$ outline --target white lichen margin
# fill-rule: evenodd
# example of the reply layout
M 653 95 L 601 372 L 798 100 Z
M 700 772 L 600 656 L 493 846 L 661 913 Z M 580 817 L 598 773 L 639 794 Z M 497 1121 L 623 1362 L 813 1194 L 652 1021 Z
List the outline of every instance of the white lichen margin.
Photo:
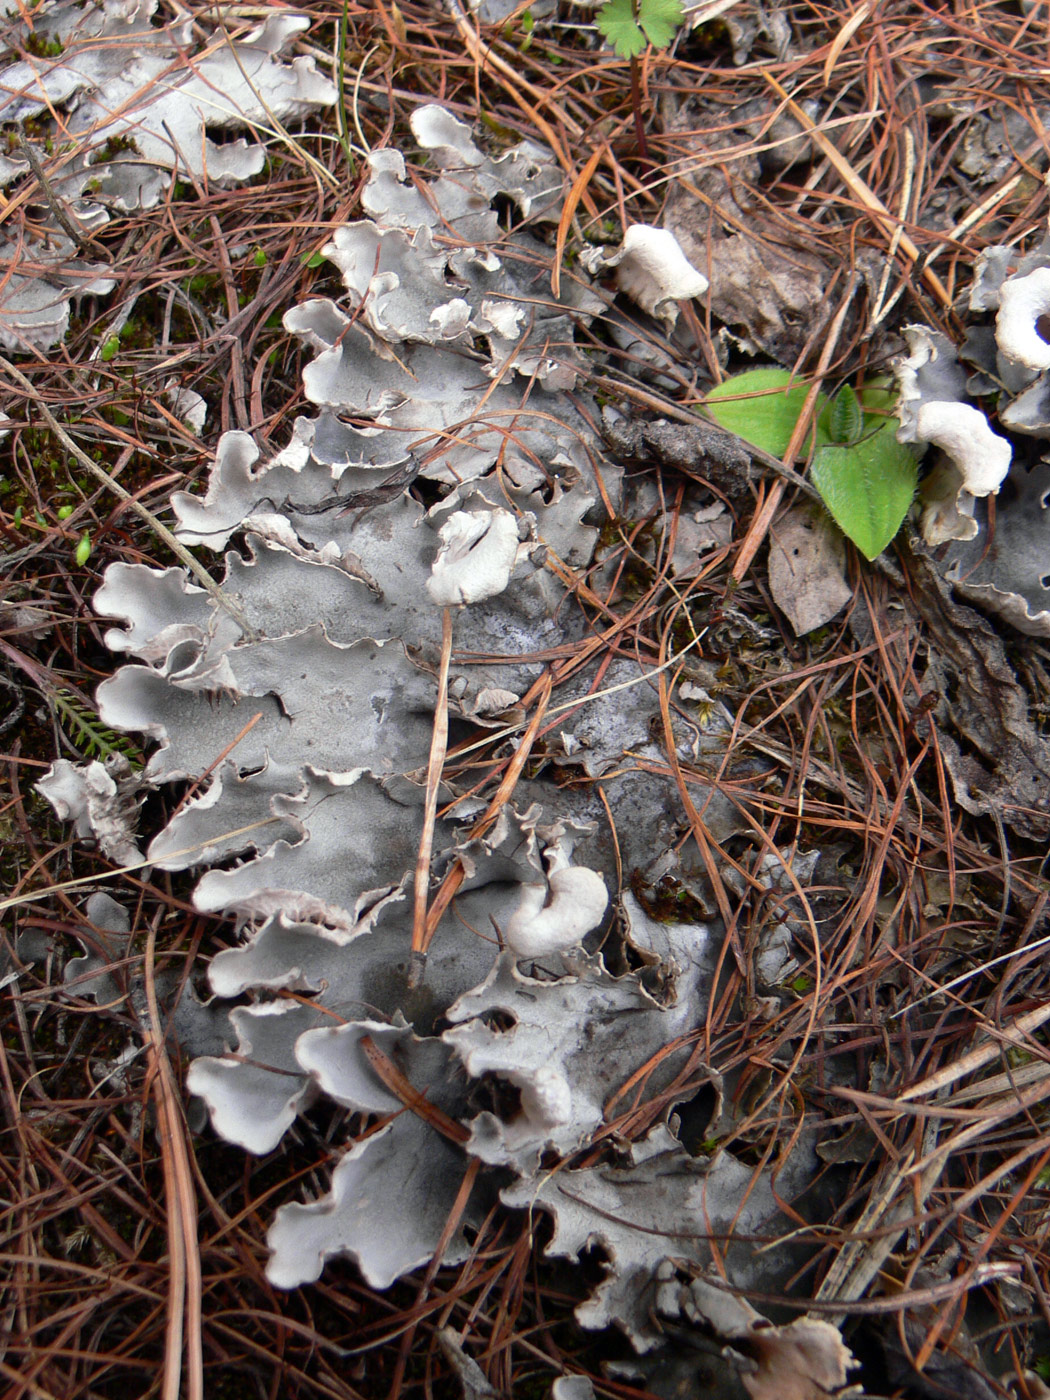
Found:
M 1026 276 L 1007 279 L 1001 287 L 999 308 L 996 319 L 996 342 L 1002 354 L 1014 362 L 1036 371 L 1050 369 L 1050 343 L 1040 333 L 1038 327 L 1039 318 L 1050 312 L 1050 268 L 1036 268 Z

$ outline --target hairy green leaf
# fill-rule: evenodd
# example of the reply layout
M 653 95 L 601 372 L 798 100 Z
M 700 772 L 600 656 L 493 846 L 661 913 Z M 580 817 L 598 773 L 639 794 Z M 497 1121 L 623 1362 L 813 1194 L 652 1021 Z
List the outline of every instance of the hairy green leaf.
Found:
M 639 22 L 650 43 L 657 49 L 666 48 L 672 41 L 682 21 L 684 12 L 682 3 L 678 0 L 639 0 Z
M 912 449 L 896 442 L 896 390 L 891 384 L 878 380 L 864 386 L 859 395 L 847 384 L 830 404 L 824 395 L 818 397 L 816 423 L 799 455 L 805 456 L 814 449 L 811 478 L 837 524 L 869 559 L 875 558 L 894 537 L 913 499 L 917 481 L 917 457 Z M 775 367 L 747 371 L 712 389 L 704 404 L 717 424 L 776 457 L 783 459 L 807 396 L 808 385 L 794 382 L 789 372 Z
M 710 391 L 705 401 L 707 410 L 719 425 L 779 459 L 784 456 L 809 391 L 808 385 L 794 381 L 789 371 L 773 368 L 750 370 L 730 378 Z M 831 440 L 826 419 L 827 398 L 822 394 L 817 398 L 815 440 L 817 446 Z M 812 430 L 799 455 L 806 456 L 813 444 L 814 436 Z
M 917 484 L 918 459 L 911 447 L 896 441 L 896 419 L 882 419 L 870 434 L 853 443 L 828 443 L 817 448 L 811 470 L 812 480 L 837 524 L 869 560 L 876 558 L 895 536 L 911 504 Z
M 621 58 L 635 58 L 643 52 L 647 43 L 646 36 L 636 20 L 631 0 L 610 0 L 599 13 L 595 22 L 599 31 L 610 43 Z
M 832 400 L 829 412 L 829 430 L 832 441 L 841 444 L 855 443 L 863 434 L 864 429 L 862 408 L 856 394 L 850 385 L 844 384 Z

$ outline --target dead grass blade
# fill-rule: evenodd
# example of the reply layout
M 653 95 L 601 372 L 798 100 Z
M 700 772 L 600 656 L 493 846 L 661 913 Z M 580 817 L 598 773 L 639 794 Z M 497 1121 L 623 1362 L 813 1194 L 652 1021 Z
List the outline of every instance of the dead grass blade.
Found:
M 551 278 L 552 297 L 559 298 L 560 292 L 561 270 L 568 233 L 580 201 L 588 186 L 598 165 L 606 151 L 605 146 L 599 146 L 591 155 L 580 173 L 572 182 L 559 221 L 556 237 Z
M 161 1146 L 168 1200 L 169 1240 L 172 1262 L 169 1284 L 168 1344 L 166 1349 L 162 1390 L 163 1400 L 179 1400 L 183 1370 L 183 1340 L 186 1352 L 186 1392 L 189 1400 L 205 1400 L 201 1325 L 202 1281 L 197 1232 L 197 1208 L 179 1094 L 172 1075 L 156 993 L 155 968 L 157 920 L 150 924 L 144 964 L 145 986 L 149 1012 L 148 1043 L 150 1055 L 150 1079 L 157 1107 L 157 1125 Z
M 786 108 L 807 132 L 859 201 L 874 214 L 886 235 L 891 238 L 899 234 L 899 244 L 914 265 L 920 266 L 920 275 L 944 309 L 950 307 L 952 298 L 938 276 L 928 265 L 924 265 L 920 251 L 889 210 L 799 104 L 794 101 L 775 77 L 767 71 L 763 75 L 767 83 L 784 103 Z
M 441 778 L 447 749 L 448 733 L 448 679 L 452 651 L 453 621 L 452 608 L 445 606 L 442 615 L 442 643 L 432 739 L 427 772 L 423 827 L 415 872 L 412 939 L 407 982 L 410 989 L 419 986 L 425 967 L 426 950 L 427 906 L 434 833 Z

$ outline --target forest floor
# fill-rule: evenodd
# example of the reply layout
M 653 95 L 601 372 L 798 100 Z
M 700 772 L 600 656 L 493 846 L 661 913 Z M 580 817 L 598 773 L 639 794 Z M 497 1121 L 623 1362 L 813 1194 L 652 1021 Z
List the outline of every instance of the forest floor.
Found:
M 619 1335 L 590 1335 L 572 1320 L 581 1286 L 549 1263 L 521 1217 L 506 1217 L 469 1263 L 373 1291 L 349 1263 L 331 1265 L 317 1284 L 285 1294 L 266 1281 L 266 1226 L 333 1151 L 307 1120 L 269 1157 L 251 1158 L 186 1118 L 180 1050 L 141 1015 L 129 989 L 159 966 L 196 987 L 230 929 L 193 908 L 187 876 L 116 867 L 79 841 L 33 787 L 59 756 L 78 762 L 120 747 L 135 764 L 150 746 L 105 729 L 94 690 L 115 668 L 91 596 L 113 561 L 170 566 L 172 553 L 128 500 L 165 522 L 171 493 L 204 482 L 220 432 L 242 428 L 269 454 L 289 440 L 309 352 L 281 324 L 288 307 L 341 289 L 319 252 L 336 228 L 359 217 L 367 151 L 415 149 L 408 119 L 421 103 L 442 103 L 493 153 L 527 138 L 551 152 L 563 171 L 570 217 L 544 231 L 552 269 L 633 223 L 673 226 L 712 290 L 682 307 L 675 334 L 637 320 L 631 345 L 603 353 L 594 392 L 633 419 L 690 422 L 711 386 L 754 363 L 783 365 L 807 386 L 861 385 L 907 350 L 902 328 L 916 322 L 963 343 L 975 260 L 988 245 L 1031 251 L 1045 237 L 1050 18 L 1047 5 L 979 0 L 702 3 L 668 48 L 627 62 L 602 43 L 584 3 L 506 6 L 318 0 L 292 49 L 339 83 L 339 100 L 270 136 L 264 172 L 229 188 L 181 176 L 149 211 L 112 215 L 81 254 L 108 265 L 114 289 L 77 300 L 65 338 L 26 354 L 8 349 L 19 375 L 0 375 L 9 430 L 0 500 L 0 844 L 7 904 L 0 958 L 0 1394 L 6 1400 L 177 1395 L 184 1339 L 199 1339 L 207 1400 L 459 1395 L 546 1396 L 559 1373 L 588 1376 L 602 1396 L 709 1395 L 702 1369 L 630 1380 L 603 1366 L 630 1351 Z M 747 1147 L 757 1162 L 784 1122 L 811 1110 L 824 1114 L 835 1199 L 788 1305 L 837 1322 L 862 1367 L 850 1378 L 870 1396 L 1048 1396 L 1050 1375 L 1050 1055 L 1046 1038 L 1046 811 L 1028 797 L 1050 711 L 1050 645 L 976 613 L 951 593 L 908 527 L 876 563 L 848 550 L 848 599 L 833 621 L 798 637 L 772 599 L 766 570 L 771 529 L 803 497 L 787 479 L 757 469 L 746 494 L 728 501 L 731 529 L 694 586 L 707 628 L 701 654 L 719 667 L 718 700 L 738 719 L 718 782 L 753 817 L 751 832 L 708 844 L 709 902 L 738 978 L 696 1029 L 731 1080 Z M 748 971 L 777 899 L 758 875 L 772 849 L 821 853 L 797 894 L 815 936 L 794 938 L 790 985 L 771 998 Z M 110 1000 L 66 980 L 71 959 L 91 946 L 82 900 L 96 888 L 120 898 L 140 933 L 109 971 Z M 32 171 L 9 182 L 0 209 L 9 272 L 53 203 Z M 608 601 L 634 608 L 625 645 L 657 654 L 667 581 Z M 164 395 L 172 383 L 203 396 L 208 420 L 195 433 Z M 680 507 L 686 478 L 673 462 L 635 461 Z M 17 16 L 9 20 L 8 61 L 40 49 Z M 224 23 L 238 35 L 275 7 L 233 6 Z M 444 1326 L 485 1372 L 459 1375 Z M 198 1269 L 201 1313 L 172 1308 Z M 215 32 L 215 7 L 200 6 L 196 36 Z M 161 812 L 155 796 L 141 815 L 146 834 Z M 811 1377 L 799 1400 L 826 1394 Z

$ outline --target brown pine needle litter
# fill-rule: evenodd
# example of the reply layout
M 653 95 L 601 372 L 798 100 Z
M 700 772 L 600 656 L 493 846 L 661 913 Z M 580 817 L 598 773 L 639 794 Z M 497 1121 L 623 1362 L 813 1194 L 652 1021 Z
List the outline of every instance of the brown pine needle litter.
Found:
M 882 371 L 910 320 L 960 338 L 957 302 L 985 245 L 1035 243 L 1045 234 L 1047 140 L 1016 140 L 1006 114 L 1050 111 L 1050 7 L 985 0 L 765 4 L 795 36 L 785 50 L 752 1 L 704 6 L 705 22 L 638 64 L 647 150 L 638 154 L 630 65 L 592 40 L 589 7 L 559 4 L 554 25 L 534 25 L 527 4 L 489 25 L 462 3 L 327 0 L 300 8 L 311 19 L 297 46 L 330 75 L 343 56 L 342 112 L 279 125 L 263 175 L 233 188 L 181 181 L 148 213 L 116 217 L 84 246 L 113 263 L 115 291 L 79 302 L 67 337 L 50 351 L 0 360 L 9 428 L 0 505 L 0 850 L 8 908 L 0 946 L 0 1394 L 6 1400 L 126 1397 L 311 1400 L 460 1395 L 468 1356 L 497 1396 L 545 1396 L 558 1374 L 589 1375 L 599 1394 L 627 1399 L 655 1393 L 602 1367 L 630 1349 L 573 1322 L 583 1283 L 545 1260 L 526 1214 L 492 1211 L 466 1260 L 375 1293 L 348 1263 L 330 1265 L 317 1285 L 283 1294 L 265 1281 L 265 1225 L 279 1203 L 322 1193 L 340 1152 L 376 1124 L 334 1113 L 301 1116 L 276 1155 L 255 1160 L 199 1129 L 154 985 L 161 969 L 202 993 L 205 959 L 235 935 L 193 911 L 187 878 L 144 866 L 105 880 L 106 862 L 73 840 L 32 787 L 52 761 L 118 742 L 90 712 L 94 688 L 114 666 L 89 603 L 103 566 L 117 560 L 169 567 L 175 559 L 164 519 L 171 490 L 198 482 L 219 430 L 241 427 L 272 451 L 286 443 L 301 402 L 302 349 L 280 320 L 292 303 L 336 286 L 313 256 L 339 224 L 360 217 L 361 153 L 404 144 L 412 109 L 436 100 L 501 146 L 526 137 L 554 151 L 570 195 L 549 256 L 555 290 L 588 237 L 615 244 L 618 223 L 662 223 L 669 203 L 689 196 L 724 232 L 742 226 L 773 264 L 807 248 L 835 272 L 826 326 L 797 335 L 797 370 L 814 390 Z M 845 1324 L 880 1394 L 1047 1395 L 1030 1373 L 1050 1363 L 1050 1079 L 1045 848 L 955 804 L 928 690 L 924 614 L 910 602 L 925 580 L 908 568 L 852 565 L 853 601 L 834 623 L 800 642 L 777 614 L 756 561 L 773 520 L 799 493 L 789 475 L 754 482 L 754 500 L 734 503 L 734 539 L 685 584 L 669 575 L 673 539 L 643 569 L 634 522 L 613 522 L 620 572 L 612 589 L 551 560 L 594 625 L 586 643 L 534 658 L 545 670 L 524 704 L 516 758 L 494 739 L 468 748 L 437 714 L 426 810 L 431 833 L 443 767 L 485 798 L 478 831 L 492 823 L 557 724 L 559 686 L 586 661 L 638 657 L 657 676 L 667 740 L 675 669 L 659 670 L 706 626 L 696 654 L 718 663 L 718 695 L 736 718 L 720 770 L 702 776 L 738 809 L 742 836 L 720 846 L 705 824 L 697 776 L 666 741 L 666 767 L 681 797 L 680 841 L 698 843 L 710 882 L 703 917 L 722 923 L 724 988 L 690 1038 L 689 1075 L 715 1065 L 739 1103 L 735 1147 L 756 1170 L 786 1150 L 804 1107 L 827 1115 L 832 1206 L 818 1226 L 797 1220 L 816 1260 L 784 1307 Z M 600 393 L 623 408 L 685 418 L 720 371 L 725 345 L 701 299 L 693 310 L 698 350 L 634 389 L 605 375 Z M 757 941 L 789 897 L 805 929 L 789 1000 L 763 998 L 752 972 Z M 778 894 L 760 879 L 762 857 L 789 848 L 832 852 L 835 877 Z M 428 889 L 429 842 L 423 841 L 413 947 L 421 956 L 464 877 L 459 865 Z M 1039 726 L 1050 716 L 1050 650 L 1042 640 L 1006 638 Z M 117 891 L 132 915 L 132 939 L 117 957 L 80 907 L 93 888 Z M 782 142 L 785 113 L 814 144 L 811 159 L 755 181 L 753 161 Z M 85 940 L 106 962 L 114 996 L 101 1007 L 63 970 Z M 632 1081 L 610 1098 L 605 1133 L 639 1138 L 655 1123 L 654 1100 L 637 1112 Z M 0 220 L 12 245 L 41 215 L 41 197 L 7 187 Z M 171 379 L 209 403 L 203 439 L 181 423 L 162 394 Z M 441 1116 L 385 1058 L 379 1066 L 406 1113 Z M 959 155 L 982 141 L 995 152 L 990 179 Z M 238 6 L 225 23 L 239 33 L 263 11 Z M 118 306 L 130 329 L 100 358 Z M 890 985 L 907 1011 L 889 1018 L 878 991 Z M 445 1236 L 451 1238 L 474 1182 L 470 1173 Z M 654 909 L 680 890 L 642 890 Z M 137 1010 L 128 990 L 137 979 L 151 994 Z M 737 121 L 747 103 L 755 114 L 744 140 Z

